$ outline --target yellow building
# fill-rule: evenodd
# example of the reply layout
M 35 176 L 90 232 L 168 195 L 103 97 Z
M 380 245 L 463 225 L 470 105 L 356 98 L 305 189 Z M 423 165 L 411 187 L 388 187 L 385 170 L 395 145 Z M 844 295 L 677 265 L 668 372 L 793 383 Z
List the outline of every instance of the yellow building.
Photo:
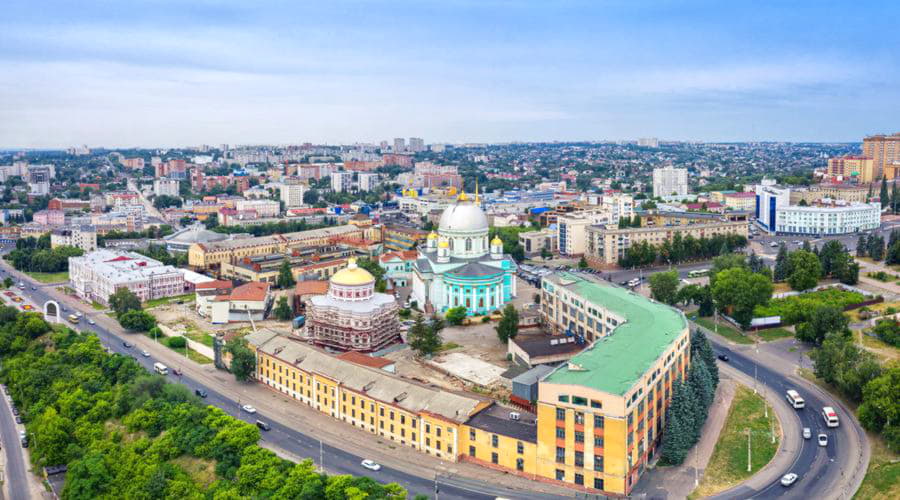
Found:
M 257 361 L 256 379 L 273 389 L 334 418 L 377 436 L 449 461 L 456 462 L 460 452 L 462 425 L 472 416 L 491 405 L 490 400 L 466 396 L 418 384 L 375 368 L 359 365 L 331 356 L 316 348 L 267 330 L 262 330 L 246 336 L 250 348 L 255 352 Z
M 555 329 L 571 331 L 578 338 L 597 340 L 544 378 L 538 387 L 536 475 L 569 485 L 619 495 L 628 495 L 658 448 L 666 410 L 671 398 L 673 382 L 687 375 L 690 342 L 688 324 L 682 313 L 629 291 L 585 277 L 568 273 L 560 273 L 543 279 L 541 307 L 545 322 Z
M 868 187 L 860 185 L 839 185 L 822 184 L 810 186 L 805 188 L 790 189 L 789 205 L 796 205 L 803 201 L 807 204 L 811 204 L 816 201 L 826 198 L 834 200 L 842 200 L 852 204 L 854 202 L 863 203 L 867 202 Z
M 867 184 L 880 179 L 880 176 L 876 176 L 875 162 L 873 158 L 864 156 L 842 156 L 844 157 L 828 158 L 827 173 L 833 177 L 842 176 L 845 180 L 856 179 L 858 183 L 862 183 Z
M 881 179 L 883 174 L 887 175 L 889 180 L 895 178 L 897 171 L 900 170 L 900 132 L 889 136 L 883 135 L 875 135 L 863 138 L 863 156 L 873 159 L 874 165 L 874 180 Z

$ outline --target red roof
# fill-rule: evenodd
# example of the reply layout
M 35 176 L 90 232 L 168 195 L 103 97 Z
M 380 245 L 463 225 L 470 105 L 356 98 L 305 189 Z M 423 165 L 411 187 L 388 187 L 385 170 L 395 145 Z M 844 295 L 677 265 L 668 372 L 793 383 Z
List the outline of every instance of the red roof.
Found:
M 218 301 L 230 300 L 253 301 L 262 301 L 266 298 L 270 285 L 269 283 L 259 282 L 251 282 L 237 287 L 232 290 L 230 295 L 217 297 Z
M 380 262 L 387 262 L 395 258 L 398 258 L 402 260 L 415 260 L 419 253 L 415 250 L 408 250 L 406 251 L 394 251 L 383 254 L 380 258 Z
M 207 282 L 199 283 L 195 285 L 195 289 L 213 289 L 232 288 L 233 284 L 230 280 L 214 280 Z
M 381 369 L 394 364 L 394 362 L 383 358 L 373 357 L 353 351 L 348 351 L 336 357 L 339 359 L 360 365 L 374 368 Z
M 295 294 L 299 296 L 306 295 L 323 295 L 327 293 L 329 285 L 329 281 L 309 280 L 307 281 L 301 281 L 296 284 L 295 290 Z

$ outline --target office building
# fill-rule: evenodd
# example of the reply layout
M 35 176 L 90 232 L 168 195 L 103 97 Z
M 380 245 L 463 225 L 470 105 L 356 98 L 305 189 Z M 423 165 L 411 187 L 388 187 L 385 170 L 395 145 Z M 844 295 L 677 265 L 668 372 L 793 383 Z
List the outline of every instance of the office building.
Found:
M 280 189 L 280 199 L 284 204 L 286 208 L 297 207 L 303 205 L 304 193 L 308 190 L 305 184 L 281 184 Z
M 110 295 L 120 288 L 127 288 L 143 301 L 183 294 L 185 290 L 184 271 L 136 253 L 104 249 L 100 249 L 81 256 L 69 258 L 69 275 L 71 285 L 78 297 L 88 302 L 96 302 L 108 306 Z
M 653 186 L 653 193 L 654 197 L 680 196 L 684 196 L 688 194 L 688 178 L 687 169 L 668 166 L 654 169 L 652 174 Z
M 773 181 L 769 181 L 763 180 L 762 184 L 755 186 L 756 197 L 755 216 L 759 225 L 769 232 L 774 232 L 776 223 L 776 209 L 781 207 L 788 206 L 790 202 L 791 192 L 790 188 L 784 188 L 776 186 Z
M 793 234 L 822 236 L 854 233 L 879 228 L 881 220 L 881 208 L 880 203 L 850 203 L 833 201 L 817 203 L 809 206 L 784 206 L 776 208 L 776 221 L 775 232 L 779 234 Z
M 200 283 L 195 286 L 195 301 L 197 313 L 213 324 L 224 324 L 237 322 L 258 321 L 264 320 L 270 312 L 274 297 L 271 292 L 269 283 L 249 282 L 236 287 L 231 281 L 214 280 Z
M 249 199 L 241 199 L 234 202 L 235 209 L 239 212 L 255 212 L 259 218 L 270 218 L 277 217 L 280 213 L 280 204 L 278 201 L 261 199 L 247 200 Z
M 737 192 L 733 193 L 726 193 L 723 197 L 724 207 L 730 210 L 737 211 L 754 211 L 756 204 L 756 194 L 753 192 Z
M 823 183 L 806 187 L 791 188 L 789 197 L 790 205 L 796 205 L 802 203 L 811 204 L 819 200 L 826 199 L 844 201 L 850 203 L 863 203 L 867 202 L 869 187 L 864 185 L 830 184 Z
M 567 256 L 579 256 L 584 254 L 586 250 L 586 230 L 589 226 L 602 223 L 605 224 L 611 223 L 610 214 L 602 210 L 583 210 L 557 216 L 557 244 L 560 255 Z

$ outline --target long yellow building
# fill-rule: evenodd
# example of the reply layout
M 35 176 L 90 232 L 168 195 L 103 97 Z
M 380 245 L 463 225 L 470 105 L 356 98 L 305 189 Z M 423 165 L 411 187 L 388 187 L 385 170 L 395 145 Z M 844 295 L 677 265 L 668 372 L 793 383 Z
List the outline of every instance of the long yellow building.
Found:
M 593 493 L 628 496 L 658 448 L 674 381 L 686 376 L 689 363 L 689 329 L 682 313 L 626 290 L 576 274 L 562 273 L 546 277 L 542 285 L 542 317 L 551 329 L 570 333 L 584 343 L 586 349 L 539 381 L 536 414 L 500 406 L 480 396 L 456 393 L 418 384 L 376 368 L 354 364 L 296 340 L 265 330 L 246 336 L 257 357 L 257 380 L 278 392 L 364 431 L 448 461 L 466 461 L 536 480 Z

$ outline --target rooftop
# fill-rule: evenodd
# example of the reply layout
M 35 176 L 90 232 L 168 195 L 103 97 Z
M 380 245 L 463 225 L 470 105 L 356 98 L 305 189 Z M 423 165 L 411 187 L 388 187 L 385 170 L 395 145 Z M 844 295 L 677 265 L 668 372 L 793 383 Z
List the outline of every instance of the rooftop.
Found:
M 518 440 L 536 443 L 537 434 L 536 415 L 519 409 L 511 409 L 494 404 L 472 417 L 467 423 L 468 426 L 487 432 L 511 437 Z M 511 412 L 519 413 L 519 420 L 514 420 L 509 417 Z
M 564 287 L 592 304 L 624 316 L 626 321 L 613 330 L 608 336 L 599 340 L 575 356 L 544 379 L 544 383 L 566 384 L 586 386 L 600 391 L 623 396 L 644 374 L 687 327 L 687 322 L 682 313 L 665 305 L 650 300 L 625 289 L 597 282 L 565 272 L 543 278 L 554 286 Z
M 515 344 L 531 357 L 535 357 L 555 355 L 561 355 L 569 353 L 575 353 L 583 349 L 585 346 L 576 342 L 574 337 L 559 335 L 550 336 L 546 335 L 518 335 L 509 341 L 516 343 Z
M 337 358 L 346 361 L 360 365 L 380 369 L 385 369 L 383 368 L 396 364 L 392 361 L 384 358 L 371 356 L 354 351 L 349 351 L 337 356 Z

